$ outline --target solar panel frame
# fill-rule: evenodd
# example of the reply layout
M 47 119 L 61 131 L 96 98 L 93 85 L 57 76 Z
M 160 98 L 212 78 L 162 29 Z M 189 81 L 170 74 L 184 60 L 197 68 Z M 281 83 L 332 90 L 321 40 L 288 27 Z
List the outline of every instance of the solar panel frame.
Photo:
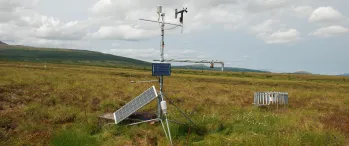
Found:
M 171 64 L 169 63 L 152 63 L 152 76 L 170 76 L 171 74 Z
M 135 112 L 153 100 L 157 97 L 158 97 L 158 95 L 154 86 L 153 86 L 142 93 L 122 107 L 115 112 L 113 113 L 115 122 L 117 124 L 128 117 L 133 113 Z

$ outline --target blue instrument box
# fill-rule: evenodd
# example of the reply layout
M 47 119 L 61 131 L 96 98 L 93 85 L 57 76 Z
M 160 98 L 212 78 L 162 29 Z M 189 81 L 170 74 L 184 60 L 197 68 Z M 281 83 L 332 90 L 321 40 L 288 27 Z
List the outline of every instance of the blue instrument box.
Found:
M 152 63 L 152 76 L 170 76 L 171 74 L 171 64 L 169 63 Z

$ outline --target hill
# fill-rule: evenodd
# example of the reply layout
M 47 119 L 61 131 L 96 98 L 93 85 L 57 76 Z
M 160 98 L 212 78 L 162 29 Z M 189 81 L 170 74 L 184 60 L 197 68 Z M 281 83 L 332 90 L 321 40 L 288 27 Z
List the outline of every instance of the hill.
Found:
M 0 45 L 9 45 L 5 43 L 1 41 L 0 41 Z
M 349 76 L 349 73 L 345 73 L 347 74 L 338 75 L 341 76 Z
M 304 71 L 298 71 L 296 72 L 292 73 L 294 74 L 312 74 L 312 73 Z
M 203 64 L 197 64 L 195 65 L 178 66 L 173 66 L 173 68 L 187 69 L 200 70 L 221 70 L 221 67 L 219 67 L 211 68 Z M 257 70 L 251 69 L 242 68 L 228 67 L 224 67 L 224 71 L 241 72 L 262 72 L 267 73 L 268 71 Z
M 0 60 L 7 61 L 21 61 L 36 62 L 59 63 L 73 64 L 102 66 L 119 67 L 151 66 L 149 62 L 118 56 L 93 51 L 81 50 L 66 49 L 50 48 L 39 48 L 23 46 L 5 45 L 0 45 Z
M 118 56 L 103 53 L 99 52 L 84 50 L 65 49 L 57 48 L 41 48 L 24 46 L 14 45 L 8 45 L 4 43 L 0 47 L 0 61 L 17 61 L 51 63 L 77 64 L 82 65 L 89 65 L 111 67 L 150 67 L 151 63 L 135 59 Z M 202 64 L 194 64 L 196 65 L 177 66 L 173 66 L 173 68 L 182 69 L 205 70 L 215 70 L 220 71 L 222 67 L 211 68 Z M 251 69 L 241 68 L 225 67 L 224 69 L 225 71 L 240 72 L 266 72 L 268 71 L 255 70 Z

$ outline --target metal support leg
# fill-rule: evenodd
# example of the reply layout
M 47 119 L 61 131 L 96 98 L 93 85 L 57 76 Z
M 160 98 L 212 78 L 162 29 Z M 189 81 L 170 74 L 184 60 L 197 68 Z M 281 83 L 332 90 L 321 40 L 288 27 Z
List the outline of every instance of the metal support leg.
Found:
M 169 124 L 167 117 L 167 114 L 165 114 L 167 127 L 168 129 L 169 141 L 170 139 L 171 146 L 173 146 L 171 135 Z
M 135 125 L 139 124 L 144 123 L 155 121 L 159 121 L 161 119 L 157 118 L 155 119 L 147 120 L 139 122 L 128 124 L 131 125 Z

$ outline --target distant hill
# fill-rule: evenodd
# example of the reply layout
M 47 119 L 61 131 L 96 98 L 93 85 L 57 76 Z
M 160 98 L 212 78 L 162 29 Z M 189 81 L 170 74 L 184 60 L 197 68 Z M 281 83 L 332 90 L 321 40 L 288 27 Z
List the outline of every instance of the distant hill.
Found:
M 296 72 L 292 73 L 294 74 L 312 74 L 312 73 L 304 71 L 298 71 Z
M 0 45 L 0 60 L 17 61 L 39 62 L 56 63 L 76 64 L 85 65 L 107 66 L 116 67 L 145 66 L 150 67 L 151 63 L 143 61 L 114 55 L 91 51 L 83 50 L 64 49 L 52 48 L 38 48 L 25 46 L 5 45 Z
M 5 43 L 1 41 L 0 41 L 0 45 L 9 45 Z
M 66 49 L 54 48 L 41 48 L 24 46 L 14 45 L 8 45 L 4 43 L 0 47 L 0 61 L 17 61 L 36 62 L 59 63 L 69 64 L 90 65 L 98 66 L 115 67 L 151 67 L 151 63 L 135 59 L 124 57 L 108 54 L 93 51 L 83 50 Z M 178 66 L 172 66 L 172 68 L 182 69 L 205 70 L 215 70 L 220 71 L 222 67 L 211 68 L 203 64 L 194 64 L 196 65 Z M 243 68 L 225 67 L 223 71 L 242 72 L 267 72 L 269 71 L 256 70 Z
M 349 76 L 349 73 L 345 73 L 347 74 L 338 75 L 341 76 Z
M 221 67 L 217 67 L 211 68 L 203 64 L 196 64 L 194 65 L 178 66 L 173 66 L 172 68 L 186 69 L 201 70 L 221 70 Z M 224 71 L 241 72 L 263 72 L 265 73 L 269 71 L 256 70 L 243 68 L 228 67 L 224 67 Z

